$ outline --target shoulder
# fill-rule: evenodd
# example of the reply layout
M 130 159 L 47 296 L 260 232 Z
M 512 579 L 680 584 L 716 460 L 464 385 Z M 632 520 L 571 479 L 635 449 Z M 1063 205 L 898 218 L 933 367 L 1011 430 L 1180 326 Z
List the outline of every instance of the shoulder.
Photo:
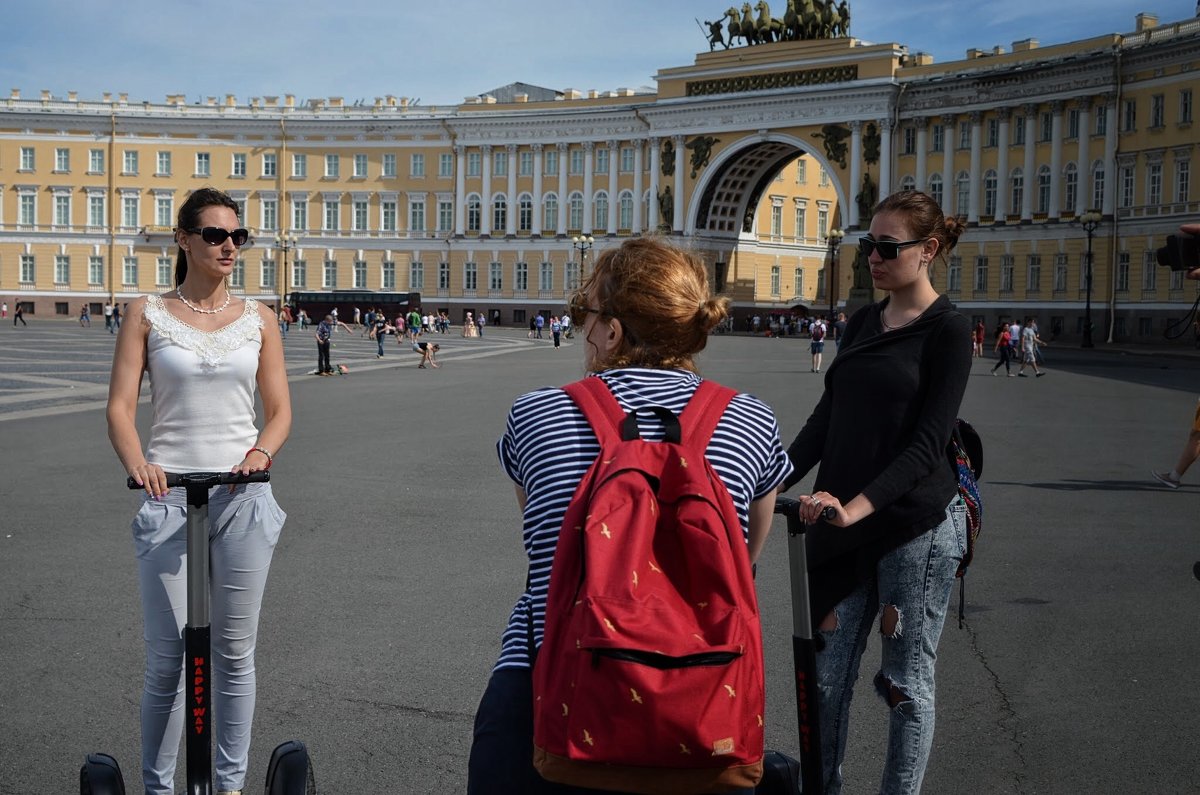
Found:
M 152 314 L 156 310 L 166 311 L 162 296 L 156 294 L 140 296 L 129 303 L 123 312 L 129 322 L 135 322 L 142 317 L 146 315 L 148 311 Z
M 256 314 L 263 320 L 269 322 L 273 322 L 276 317 L 273 310 L 252 298 L 246 298 L 247 308 L 244 310 L 247 314 L 252 313 Z

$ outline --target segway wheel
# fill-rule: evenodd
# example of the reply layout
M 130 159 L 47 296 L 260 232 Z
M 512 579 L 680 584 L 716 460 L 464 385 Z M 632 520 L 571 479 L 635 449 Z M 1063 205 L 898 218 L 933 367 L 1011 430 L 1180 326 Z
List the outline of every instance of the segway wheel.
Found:
M 312 763 L 304 743 L 296 739 L 279 744 L 273 751 L 268 768 L 266 782 L 266 795 L 316 795 L 315 778 Z
M 85 761 L 80 770 L 80 795 L 125 795 L 125 789 L 121 772 L 116 759 L 110 755 L 102 753 L 93 753 L 86 756 Z

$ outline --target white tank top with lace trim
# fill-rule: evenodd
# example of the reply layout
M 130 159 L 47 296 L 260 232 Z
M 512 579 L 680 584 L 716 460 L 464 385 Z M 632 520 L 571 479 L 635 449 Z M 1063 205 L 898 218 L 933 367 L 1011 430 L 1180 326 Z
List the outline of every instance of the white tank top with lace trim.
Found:
M 149 296 L 143 313 L 150 326 L 147 343 L 147 370 L 150 377 L 152 420 L 146 459 L 169 472 L 226 471 L 241 461 L 258 436 L 255 424 L 255 394 L 263 322 L 254 299 L 246 299 L 241 317 L 213 332 L 204 332 L 171 315 L 160 296 Z

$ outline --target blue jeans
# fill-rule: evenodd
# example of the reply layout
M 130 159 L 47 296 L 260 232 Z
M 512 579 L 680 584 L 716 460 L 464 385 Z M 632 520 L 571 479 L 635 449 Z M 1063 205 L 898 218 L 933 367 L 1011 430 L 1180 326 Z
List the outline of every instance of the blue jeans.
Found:
M 889 741 L 880 794 L 919 793 L 932 746 L 935 717 L 935 658 L 957 569 L 965 553 L 967 529 L 964 502 L 956 495 L 946 510 L 946 517 L 938 526 L 885 555 L 877 564 L 875 579 L 863 583 L 835 607 L 836 629 L 818 631 L 826 646 L 817 654 L 817 671 L 820 694 L 821 746 L 826 795 L 838 795 L 843 783 L 841 766 L 845 751 L 851 699 L 871 628 L 881 613 L 882 661 L 873 683 L 881 697 L 890 704 Z M 884 631 L 892 617 L 898 618 L 890 635 Z

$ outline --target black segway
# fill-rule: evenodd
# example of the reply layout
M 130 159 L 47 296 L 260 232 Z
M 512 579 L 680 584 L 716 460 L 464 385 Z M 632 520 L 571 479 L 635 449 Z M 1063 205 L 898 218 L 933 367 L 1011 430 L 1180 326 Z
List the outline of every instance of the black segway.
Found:
M 792 641 L 800 759 L 796 760 L 778 751 L 767 751 L 764 760 L 764 776 L 755 789 L 756 795 L 818 795 L 823 792 L 823 771 L 822 767 L 819 712 L 819 695 L 816 672 L 816 645 L 810 612 L 806 544 L 807 526 L 800 517 L 800 502 L 794 499 L 781 496 L 776 499 L 774 512 L 787 518 L 789 561 L 793 622 L 793 636 Z M 833 507 L 826 507 L 821 515 L 828 519 L 836 515 Z
M 167 487 L 185 486 L 187 499 L 187 623 L 183 631 L 185 650 L 185 681 L 189 682 L 187 702 L 190 721 L 185 728 L 186 791 L 188 795 L 212 795 L 210 597 L 208 520 L 210 489 L 216 486 L 269 481 L 269 472 L 245 474 L 226 472 L 202 472 L 167 475 Z M 267 769 L 266 795 L 314 795 L 315 785 L 312 765 L 303 742 L 293 740 L 280 744 L 274 751 Z M 118 762 L 107 753 L 88 754 L 80 771 L 80 795 L 124 795 L 125 789 Z M 130 477 L 126 483 L 131 490 L 144 488 Z

